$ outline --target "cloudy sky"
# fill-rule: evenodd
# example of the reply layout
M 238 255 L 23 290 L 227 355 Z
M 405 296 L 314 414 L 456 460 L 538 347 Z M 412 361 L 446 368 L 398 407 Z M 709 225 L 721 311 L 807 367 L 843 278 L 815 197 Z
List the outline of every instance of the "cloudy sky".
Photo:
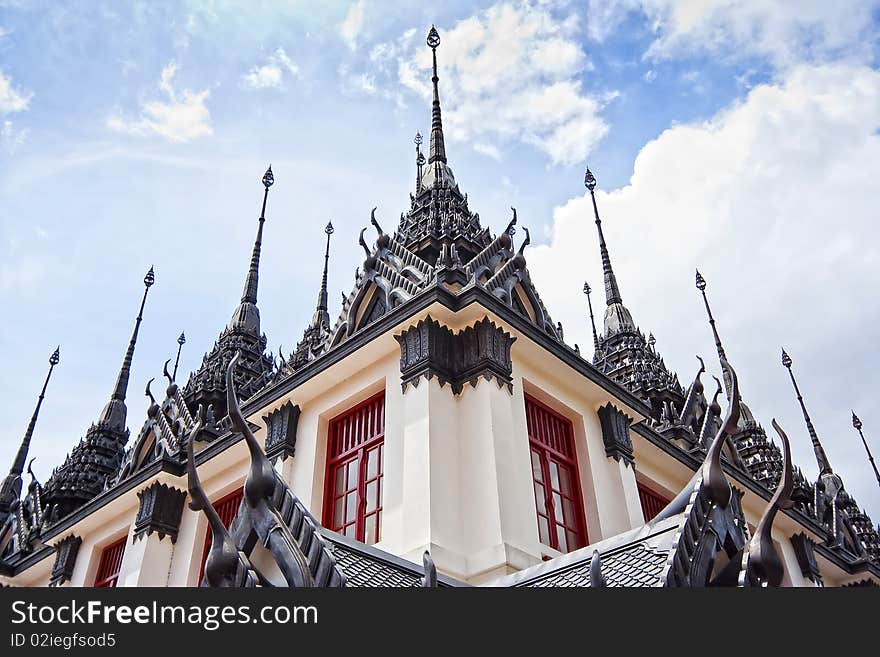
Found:
M 880 458 L 880 405 L 878 398 L 880 241 L 876 229 L 880 164 L 880 84 L 877 1 L 615 0 L 474 3 L 332 2 L 37 2 L 0 0 L 0 302 L 5 310 L 0 340 L 5 376 L 0 378 L 0 409 L 4 418 L 0 464 L 11 463 L 56 343 L 63 349 L 31 449 L 43 479 L 97 416 L 111 391 L 137 308 L 146 269 L 156 267 L 129 390 L 129 425 L 136 433 L 145 415 L 144 384 L 176 350 L 176 336 L 186 331 L 182 371 L 195 368 L 237 304 L 259 212 L 262 173 L 270 161 L 277 177 L 268 204 L 260 293 L 263 326 L 273 351 L 291 351 L 311 315 L 320 274 L 324 223 L 332 218 L 331 315 L 361 260 L 356 237 L 374 205 L 385 228 L 394 227 L 414 182 L 413 134 L 429 131 L 429 51 L 423 42 L 427 27 L 435 22 L 443 39 L 438 53 L 448 155 L 471 205 L 495 232 L 506 226 L 512 204 L 532 233 L 529 268 L 551 313 L 588 355 L 591 343 L 582 284 L 592 283 L 597 310 L 603 306 L 596 234 L 582 184 L 586 162 L 599 179 L 598 199 L 624 301 L 685 385 L 693 378 L 699 353 L 718 374 L 711 336 L 694 282 L 694 267 L 701 269 L 729 357 L 739 372 L 744 397 L 766 428 L 775 416 L 792 437 L 796 459 L 810 478 L 818 473 L 802 418 L 779 355 L 785 345 L 832 465 L 875 521 L 880 520 L 880 493 L 850 419 L 851 407 L 862 417 L 868 438 Z

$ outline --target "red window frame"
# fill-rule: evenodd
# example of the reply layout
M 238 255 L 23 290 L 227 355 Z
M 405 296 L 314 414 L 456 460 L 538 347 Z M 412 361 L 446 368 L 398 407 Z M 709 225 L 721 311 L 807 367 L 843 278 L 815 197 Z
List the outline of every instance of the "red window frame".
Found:
M 112 588 L 117 586 L 119 576 L 127 540 L 127 536 L 124 537 L 104 547 L 102 551 L 95 579 L 94 588 Z
M 568 552 L 586 546 L 589 542 L 584 515 L 582 495 L 572 425 L 570 420 L 534 398 L 526 394 L 525 402 L 539 537 L 541 543 L 561 552 Z
M 637 488 L 645 522 L 652 520 L 655 517 L 668 505 L 670 501 L 666 496 L 662 495 L 641 482 L 637 480 Z
M 212 503 L 212 505 L 226 528 L 229 528 L 237 515 L 238 508 L 243 498 L 243 488 L 239 488 L 224 496 L 218 500 Z M 203 579 L 205 563 L 211 546 L 212 534 L 209 526 L 206 532 L 198 580 L 196 585 L 200 585 Z
M 384 390 L 330 420 L 328 428 L 327 463 L 325 474 L 323 524 L 330 529 L 367 544 L 379 542 L 381 525 L 385 420 L 385 395 Z

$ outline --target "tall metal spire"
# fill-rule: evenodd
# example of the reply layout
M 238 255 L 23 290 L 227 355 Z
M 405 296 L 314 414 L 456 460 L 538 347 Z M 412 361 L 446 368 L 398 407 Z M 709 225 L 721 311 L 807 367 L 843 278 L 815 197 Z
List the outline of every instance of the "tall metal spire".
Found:
M 614 273 L 611 264 L 610 258 L 602 229 L 601 220 L 598 211 L 595 195 L 595 190 L 597 182 L 592 172 L 587 168 L 584 181 L 585 186 L 589 191 L 591 195 L 594 212 L 595 221 L 598 231 L 606 295 L 606 302 L 609 307 L 615 303 L 622 303 L 622 299 Z
M 312 327 L 329 327 L 330 320 L 328 310 L 328 296 L 327 287 L 330 237 L 334 232 L 334 228 L 332 222 L 328 222 L 324 230 L 326 236 L 326 240 L 323 272 L 321 286 L 318 295 L 316 310 L 311 323 Z
M 793 361 L 784 349 L 782 351 L 782 365 L 787 368 L 803 414 L 811 440 L 821 475 L 833 473 L 824 450 L 820 442 L 816 431 L 813 425 L 791 368 Z
M 155 280 L 154 268 L 151 266 L 144 278 L 144 284 L 145 288 L 133 331 L 129 343 L 117 380 L 111 399 L 121 401 L 125 401 L 129 380 L 131 367 L 140 325 L 143 318 L 143 312 L 146 300 L 150 287 L 154 284 Z
M 853 427 L 858 431 L 868 456 L 868 458 L 874 471 L 879 486 L 880 484 L 880 473 L 862 431 L 862 422 L 856 415 L 854 411 L 852 411 L 852 419 Z
M 717 353 L 720 361 L 726 361 L 727 359 L 719 334 L 716 327 L 716 323 L 714 318 L 705 292 L 707 285 L 706 281 L 697 269 L 696 274 L 696 288 L 701 292 L 709 321 L 713 334 Z M 725 391 L 728 400 L 730 399 L 731 389 L 731 383 L 728 371 L 724 368 L 723 376 Z
M 262 178 L 262 182 L 264 186 L 264 197 L 262 203 L 261 213 L 258 222 L 258 229 L 252 253 L 249 270 L 246 279 L 241 302 L 257 303 L 259 265 L 261 252 L 262 233 L 265 220 L 265 214 L 268 192 L 274 181 L 274 176 L 270 165 Z
M 130 376 L 131 366 L 146 300 L 150 287 L 155 283 L 155 275 L 152 265 L 143 280 L 145 287 L 138 313 L 126 353 L 124 357 L 110 401 L 105 406 L 98 422 L 107 422 L 114 428 L 124 431 L 127 411 L 125 401 Z
M 598 352 L 599 348 L 599 342 L 597 333 L 591 301 L 591 289 L 588 283 L 584 282 L 583 293 L 587 296 L 593 339 L 595 352 Z
M 259 334 L 260 328 L 259 313 L 257 306 L 258 279 L 263 229 L 265 221 L 265 213 L 269 188 L 274 184 L 274 176 L 270 165 L 262 178 L 262 183 L 264 187 L 264 194 L 261 211 L 258 221 L 258 229 L 240 303 L 233 314 L 228 327 L 231 330 Z
M 49 359 L 50 366 L 39 396 L 33 413 L 8 476 L 5 479 L 0 487 L 0 512 L 8 512 L 10 506 L 19 496 L 21 492 L 21 476 L 24 470 L 28 452 L 40 409 L 45 396 L 46 390 L 54 368 L 60 361 L 60 347 L 53 352 Z
M 439 79 L 438 75 L 436 50 L 440 43 L 440 37 L 434 25 L 431 26 L 426 41 L 428 46 L 432 49 L 433 67 L 432 83 L 433 85 L 432 118 L 428 164 L 438 162 L 447 163 L 441 115 L 438 86 Z
M 184 332 L 181 333 L 177 340 L 178 345 L 179 345 L 172 376 L 172 380 L 176 380 L 176 375 L 178 368 L 180 358 L 183 345 L 185 344 L 186 340 Z

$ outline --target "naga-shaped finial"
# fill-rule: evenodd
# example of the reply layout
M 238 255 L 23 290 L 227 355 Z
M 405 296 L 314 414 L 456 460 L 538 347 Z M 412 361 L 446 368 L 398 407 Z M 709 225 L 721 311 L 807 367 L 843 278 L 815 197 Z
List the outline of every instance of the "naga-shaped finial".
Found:
M 703 477 L 709 496 L 719 507 L 726 508 L 729 503 L 731 495 L 731 488 L 723 471 L 720 460 L 722 451 L 728 436 L 734 436 L 738 431 L 738 424 L 741 412 L 738 385 L 736 373 L 726 359 L 721 359 L 722 369 L 729 374 L 731 381 L 731 397 L 725 417 L 709 449 L 703 467 Z
M 591 558 L 590 567 L 590 588 L 605 587 L 609 586 L 602 572 L 601 557 L 598 550 L 594 550 Z
M 383 235 L 384 233 L 375 216 L 376 211 L 378 207 L 373 207 L 371 211 L 370 222 L 374 227 L 377 231 L 378 235 Z
M 512 218 L 506 228 L 504 232 L 508 235 L 512 237 L 515 233 L 515 226 L 517 222 L 517 212 L 516 208 L 511 206 L 511 209 L 513 214 Z
M 437 587 L 437 573 L 435 565 L 429 551 L 426 550 L 423 554 L 423 558 L 424 576 L 421 580 L 421 586 L 427 588 Z
M 360 231 L 358 243 L 363 248 L 368 259 L 372 255 L 364 239 L 364 233 L 368 229 L 364 228 Z
M 776 515 L 780 509 L 789 509 L 794 505 L 791 496 L 793 488 L 793 478 L 789 438 L 773 418 L 772 425 L 781 438 L 783 455 L 783 470 L 775 491 L 759 522 L 756 530 L 750 541 L 743 560 L 743 568 L 740 575 L 740 585 L 748 583 L 762 586 L 779 587 L 784 576 L 784 565 L 777 551 L 772 536 L 772 526 Z
M 527 227 L 523 227 L 523 231 L 525 232 L 526 236 L 518 251 L 518 255 L 522 256 L 527 246 L 531 243 L 529 230 Z

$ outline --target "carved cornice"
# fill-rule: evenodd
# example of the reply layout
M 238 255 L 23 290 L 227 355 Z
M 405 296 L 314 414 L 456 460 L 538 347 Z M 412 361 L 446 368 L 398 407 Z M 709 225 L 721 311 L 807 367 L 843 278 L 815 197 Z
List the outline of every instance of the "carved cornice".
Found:
M 173 543 L 176 541 L 186 495 L 185 491 L 174 488 L 158 482 L 154 483 L 137 493 L 140 503 L 134 527 L 134 539 L 157 532 L 161 541 L 167 534 Z
M 481 377 L 487 380 L 495 379 L 500 387 L 505 385 L 512 394 L 512 363 L 510 354 L 511 346 L 516 339 L 495 324 L 487 317 L 456 333 L 429 316 L 395 336 L 400 345 L 401 352 L 400 365 L 403 391 L 409 383 L 416 387 L 421 377 L 429 379 L 437 377 L 441 387 L 449 383 L 454 394 L 460 394 L 466 382 L 475 387 Z
M 798 564 L 800 568 L 802 575 L 809 580 L 819 584 L 822 583 L 821 575 L 814 551 L 814 542 L 804 533 L 792 535 L 790 540 L 794 549 Z
M 604 406 L 598 408 L 598 414 L 602 429 L 602 434 L 606 456 L 613 458 L 619 462 L 622 458 L 627 466 L 634 463 L 633 446 L 629 430 L 632 419 L 609 402 Z
M 50 580 L 50 586 L 58 586 L 71 579 L 77 556 L 82 541 L 81 537 L 73 535 L 69 535 L 57 543 L 55 547 L 56 556 L 51 573 Z
M 284 460 L 295 455 L 298 422 L 301 410 L 299 405 L 294 405 L 288 401 L 281 407 L 263 417 L 267 431 L 265 441 L 265 449 L 267 457 L 273 461 L 279 457 Z

